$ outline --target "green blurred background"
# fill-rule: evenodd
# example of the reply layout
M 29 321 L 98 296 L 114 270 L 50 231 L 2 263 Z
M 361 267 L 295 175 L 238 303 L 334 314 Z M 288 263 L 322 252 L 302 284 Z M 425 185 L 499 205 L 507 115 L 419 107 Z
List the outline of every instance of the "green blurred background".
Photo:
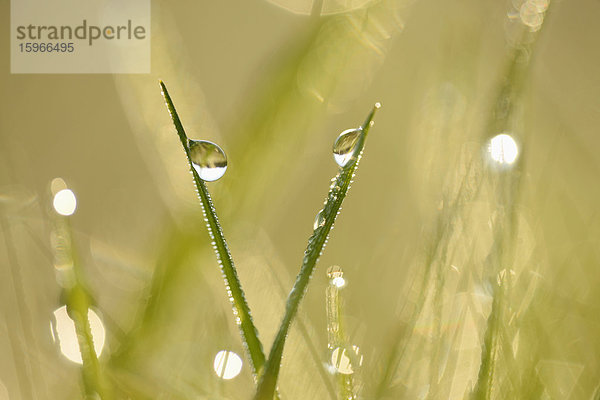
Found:
M 476 389 L 486 334 L 493 331 L 499 343 L 490 398 L 597 399 L 600 369 L 599 174 L 600 124 L 600 1 L 553 1 L 539 30 L 524 26 L 520 1 L 379 0 L 362 5 L 340 13 L 325 16 L 294 14 L 289 8 L 311 6 L 297 0 L 286 8 L 263 1 L 152 1 L 152 74 L 145 75 L 10 75 L 8 56 L 0 63 L 2 91 L 0 111 L 0 263 L 0 399 L 68 399 L 81 397 L 80 366 L 63 358 L 49 328 L 54 310 L 62 305 L 54 265 L 51 180 L 60 176 L 77 195 L 78 209 L 70 219 L 74 242 L 86 281 L 108 334 L 101 358 L 117 398 L 191 399 L 250 398 L 254 386 L 246 358 L 240 376 L 222 381 L 213 370 L 214 354 L 224 349 L 244 354 L 184 157 L 159 90 L 158 79 L 165 80 L 189 136 L 217 142 L 229 156 L 226 176 L 209 185 L 262 341 L 268 351 L 283 313 L 284 301 L 298 271 L 308 236 L 336 168 L 330 149 L 340 131 L 360 125 L 376 100 L 382 103 L 357 176 L 312 281 L 285 351 L 279 389 L 284 399 L 337 399 L 335 374 L 330 372 L 325 301 L 326 268 L 335 264 L 344 268 L 343 311 L 347 341 L 360 347 L 364 362 L 354 375 L 354 390 L 364 399 L 463 399 Z M 485 162 L 487 141 L 499 128 L 513 134 L 520 146 L 520 156 L 514 168 L 498 171 Z M 497 328 L 489 329 L 496 276 L 511 275 Z M 3 26 L 9 25 L 9 1 L 1 2 Z M 9 54 L 9 34 L 6 28 L 0 43 L 2 54 Z

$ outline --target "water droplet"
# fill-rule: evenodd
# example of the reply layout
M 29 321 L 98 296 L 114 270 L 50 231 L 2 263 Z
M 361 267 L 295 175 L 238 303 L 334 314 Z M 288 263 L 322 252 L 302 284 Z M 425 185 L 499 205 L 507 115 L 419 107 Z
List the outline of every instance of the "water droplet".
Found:
M 346 284 L 346 282 L 344 278 L 343 277 L 339 277 L 331 280 L 331 283 L 338 288 L 341 288 L 345 286 Z
M 231 351 L 221 350 L 216 354 L 213 365 L 214 370 L 218 377 L 222 379 L 227 380 L 235 378 L 241 371 L 243 363 L 239 355 Z
M 340 277 L 341 278 L 333 278 L 330 283 L 339 289 L 344 288 L 342 287 L 346 286 L 346 281 L 345 279 Z
M 58 177 L 53 179 L 52 180 L 50 184 L 50 188 L 52 195 L 56 195 L 60 190 L 67 189 L 68 187 L 66 183 L 62 178 Z
M 497 275 L 497 282 L 499 286 L 501 286 L 505 283 L 507 283 L 514 280 L 516 276 L 516 272 L 515 271 L 511 269 L 507 270 L 508 269 L 502 269 Z
M 332 265 L 327 271 L 327 275 L 329 279 L 339 278 L 343 277 L 343 271 L 341 267 L 336 265 Z
M 223 150 L 216 144 L 212 142 L 203 140 L 189 140 L 189 151 L 191 160 L 194 168 L 202 180 L 207 181 L 213 181 L 217 180 L 223 176 L 227 168 L 227 158 Z
M 353 368 L 352 361 L 346 348 L 338 347 L 333 350 L 331 357 L 331 362 L 336 371 L 341 374 L 348 375 L 353 374 L 356 368 Z M 355 354 L 356 359 L 354 360 L 359 363 L 356 367 L 362 365 L 363 357 L 360 353 L 359 347 L 353 344 L 352 349 Z
M 323 210 L 320 210 L 317 214 L 314 221 L 313 229 L 315 230 L 320 227 L 324 226 L 326 221 L 325 222 L 325 218 L 323 215 Z
M 338 288 L 342 288 L 346 285 L 346 281 L 343 277 L 343 272 L 342 268 L 336 265 L 332 265 L 327 271 L 327 275 L 330 280 L 330 283 L 334 286 Z
M 358 128 L 359 129 L 350 129 L 342 132 L 335 141 L 333 148 L 333 153 L 336 163 L 342 168 L 346 166 L 351 162 L 356 160 L 358 155 L 357 146 L 360 138 L 362 137 L 363 133 L 362 129 Z

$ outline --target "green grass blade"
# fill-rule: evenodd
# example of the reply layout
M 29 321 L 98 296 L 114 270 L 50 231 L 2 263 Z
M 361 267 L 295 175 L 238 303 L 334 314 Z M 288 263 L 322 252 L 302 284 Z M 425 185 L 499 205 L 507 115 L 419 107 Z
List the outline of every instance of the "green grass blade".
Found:
M 263 374 L 261 374 L 255 400 L 272 400 L 275 393 L 284 346 L 291 323 L 297 312 L 317 262 L 322 252 L 340 209 L 343 201 L 349 189 L 363 151 L 366 138 L 370 128 L 373 124 L 373 117 L 380 104 L 376 104 L 364 123 L 362 127 L 364 133 L 357 142 L 357 152 L 358 156 L 355 162 L 350 163 L 340 170 L 334 179 L 322 212 L 324 219 L 324 224 L 316 228 L 309 239 L 301 268 L 294 285 L 287 299 L 285 313 L 278 332 L 271 348 L 268 360 Z
M 262 345 L 258 337 L 258 333 L 251 317 L 250 310 L 245 298 L 237 273 L 209 193 L 204 182 L 193 167 L 188 146 L 188 138 L 164 83 L 160 81 L 162 92 L 186 155 L 202 207 L 209 234 L 213 240 L 216 254 L 228 290 L 229 298 L 232 303 L 234 314 L 252 363 L 253 370 L 255 375 L 260 372 L 265 362 L 265 357 Z
M 31 312 L 25 300 L 27 292 L 23 283 L 23 272 L 20 265 L 17 250 L 8 217 L 3 210 L 0 214 L 0 232 L 4 238 L 4 244 L 6 251 L 6 258 L 3 262 L 3 268 L 7 268 L 8 273 L 14 294 L 15 303 L 14 310 L 18 316 L 18 325 L 16 324 L 9 329 L 7 325 L 4 325 L 4 332 L 6 332 L 15 364 L 15 371 L 19 388 L 21 392 L 21 396 L 33 398 L 40 395 L 35 393 L 35 386 L 33 383 L 36 375 L 39 377 L 41 373 L 25 349 L 31 350 L 30 346 L 35 343 L 34 338 L 34 331 L 32 324 Z
M 92 397 L 97 396 L 103 400 L 110 400 L 112 396 L 105 374 L 94 348 L 94 338 L 91 331 L 88 315 L 92 301 L 91 296 L 85 284 L 82 274 L 81 267 L 76 259 L 75 251 L 72 241 L 71 229 L 68 220 L 60 216 L 56 223 L 54 232 L 57 239 L 57 244 L 55 248 L 55 255 L 57 262 L 60 266 L 58 278 L 63 287 L 62 296 L 66 305 L 69 316 L 74 324 L 82 360 L 82 376 L 85 395 Z
M 501 292 L 502 288 L 498 285 L 494 285 L 495 291 L 493 301 L 492 310 L 488 319 L 486 332 L 484 339 L 479 372 L 477 381 L 471 397 L 472 400 L 487 400 L 491 399 L 492 393 L 492 389 L 494 382 L 494 376 L 498 347 L 498 330 L 501 323 L 501 309 L 502 299 Z
M 185 279 L 190 272 L 185 261 L 190 257 L 190 249 L 198 240 L 198 234 L 185 234 L 173 224 L 165 228 L 164 240 L 161 245 L 153 268 L 152 279 L 148 288 L 146 298 L 139 313 L 136 317 L 135 328 L 123 335 L 117 350 L 111 354 L 109 362 L 112 367 L 122 368 L 130 363 L 135 358 L 131 356 L 142 347 L 147 345 L 148 338 L 153 336 L 165 323 L 159 316 L 164 307 L 168 305 L 177 287 L 178 279 Z M 159 350 L 162 341 L 152 340 L 150 347 L 155 351 Z
M 343 272 L 342 267 L 332 266 L 328 271 L 329 282 L 325 292 L 327 321 L 328 343 L 329 354 L 331 354 L 331 360 L 336 370 L 335 375 L 338 388 L 339 399 L 354 399 L 356 398 L 353 372 L 349 374 L 339 372 L 339 367 L 344 353 L 348 356 L 353 371 L 357 370 L 360 363 L 357 356 L 349 342 L 345 332 L 345 324 L 344 322 L 340 289 L 334 282 L 330 270 L 342 278 Z M 333 355 L 338 348 L 338 355 L 334 362 Z

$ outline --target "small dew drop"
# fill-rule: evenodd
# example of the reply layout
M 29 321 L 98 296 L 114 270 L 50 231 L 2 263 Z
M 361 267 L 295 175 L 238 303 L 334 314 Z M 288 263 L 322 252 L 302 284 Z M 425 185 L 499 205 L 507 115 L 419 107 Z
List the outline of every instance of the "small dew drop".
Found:
M 330 280 L 330 283 L 334 286 L 338 288 L 342 288 L 346 285 L 346 281 L 343 276 L 343 272 L 342 268 L 336 265 L 332 265 L 327 271 L 327 275 Z
M 320 227 L 324 226 L 326 221 L 324 216 L 323 215 L 323 210 L 320 210 L 317 214 L 314 221 L 313 229 L 315 230 Z
M 344 278 L 340 277 L 338 278 L 336 278 L 332 279 L 331 283 L 338 288 L 341 288 L 345 286 L 346 284 L 346 282 Z
M 505 283 L 509 281 L 514 279 L 516 275 L 515 271 L 511 269 L 510 270 L 504 269 L 497 274 L 497 282 L 499 286 L 501 286 Z
M 347 350 L 342 347 L 338 347 L 333 350 L 331 357 L 331 362 L 337 373 L 348 375 L 353 374 L 355 370 L 353 367 L 352 362 Z M 359 347 L 353 344 L 352 349 L 354 352 L 359 365 L 355 367 L 361 366 L 363 361 L 363 357 L 360 353 Z
M 221 350 L 216 354 L 213 365 L 214 370 L 218 377 L 225 380 L 229 380 L 234 378 L 239 375 L 241 371 L 243 363 L 239 355 L 231 351 Z
M 358 143 L 363 134 L 363 130 L 359 128 L 357 129 L 350 129 L 342 132 L 335 141 L 333 147 L 333 153 L 336 163 L 342 168 L 346 166 L 351 162 L 356 160 L 358 155 L 357 148 Z
M 333 278 L 343 277 L 343 271 L 341 267 L 336 265 L 332 265 L 334 266 L 329 267 L 327 271 L 327 275 L 329 279 L 335 279 Z
M 62 178 L 58 177 L 53 179 L 52 180 L 50 184 L 50 188 L 52 195 L 56 195 L 59 191 L 69 188 L 68 187 L 66 183 Z
M 202 180 L 207 181 L 215 181 L 223 176 L 227 168 L 227 158 L 223 150 L 216 144 L 212 142 L 203 140 L 189 140 L 189 151 L 191 160 L 194 168 Z

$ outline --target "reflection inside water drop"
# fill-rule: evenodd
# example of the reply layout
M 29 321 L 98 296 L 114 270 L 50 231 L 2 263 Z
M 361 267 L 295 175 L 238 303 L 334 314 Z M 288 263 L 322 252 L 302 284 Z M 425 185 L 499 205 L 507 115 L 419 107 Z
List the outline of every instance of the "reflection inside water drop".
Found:
M 337 373 L 348 375 L 353 374 L 354 370 L 352 366 L 352 361 L 346 349 L 342 347 L 338 347 L 333 350 L 331 358 L 331 362 Z M 362 365 L 363 357 L 360 353 L 358 346 L 354 345 L 353 344 L 352 348 L 355 354 L 356 360 L 358 362 L 358 366 Z
M 223 150 L 216 144 L 212 142 L 203 140 L 189 140 L 189 151 L 191 160 L 194 168 L 202 180 L 207 181 L 213 181 L 217 180 L 223 176 L 227 168 L 227 158 Z
M 227 380 L 235 378 L 241 371 L 242 365 L 243 363 L 241 358 L 235 353 L 231 351 L 221 350 L 216 354 L 213 365 L 214 370 L 218 377 L 222 379 Z
M 317 214 L 314 221 L 313 228 L 315 230 L 320 227 L 324 226 L 326 221 L 325 222 L 325 218 L 323 214 L 323 210 L 320 210 Z
M 73 321 L 68 314 L 66 306 L 62 306 L 54 311 L 54 321 L 51 320 L 50 327 L 53 340 L 59 344 L 61 353 L 69 360 L 82 365 L 82 359 L 76 332 L 75 325 Z M 90 329 L 93 339 L 96 356 L 100 356 L 105 342 L 105 330 L 102 322 L 98 315 L 93 310 L 89 309 L 88 314 Z
M 347 166 L 350 162 L 355 161 L 358 155 L 358 143 L 363 134 L 363 130 L 359 128 L 357 129 L 350 129 L 343 132 L 336 139 L 333 146 L 333 153 L 336 163 L 341 167 Z

